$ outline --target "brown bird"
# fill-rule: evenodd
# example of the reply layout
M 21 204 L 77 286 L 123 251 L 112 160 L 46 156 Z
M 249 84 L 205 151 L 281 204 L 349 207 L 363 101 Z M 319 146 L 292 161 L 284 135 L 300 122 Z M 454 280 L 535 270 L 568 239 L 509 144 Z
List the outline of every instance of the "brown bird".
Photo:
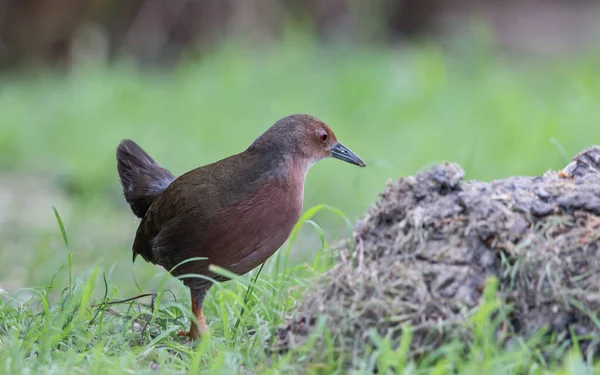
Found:
M 332 157 L 363 167 L 362 159 L 338 141 L 334 133 L 325 123 L 310 115 L 297 114 L 288 116 L 278 121 L 259 137 L 245 151 L 186 173 L 177 178 L 152 159 L 144 150 L 131 140 L 123 140 L 117 148 L 117 167 L 125 197 L 135 215 L 141 219 L 133 245 L 133 261 L 139 254 L 148 262 L 162 266 L 174 276 L 180 278 L 191 291 L 192 311 L 197 321 L 192 323 L 187 335 L 194 340 L 208 329 L 202 312 L 203 300 L 213 281 L 226 281 L 226 278 L 209 271 L 209 265 L 213 264 L 240 275 L 247 273 L 268 259 L 287 239 L 301 214 L 305 177 L 311 166 L 321 159 Z M 205 258 L 185 262 L 191 258 Z

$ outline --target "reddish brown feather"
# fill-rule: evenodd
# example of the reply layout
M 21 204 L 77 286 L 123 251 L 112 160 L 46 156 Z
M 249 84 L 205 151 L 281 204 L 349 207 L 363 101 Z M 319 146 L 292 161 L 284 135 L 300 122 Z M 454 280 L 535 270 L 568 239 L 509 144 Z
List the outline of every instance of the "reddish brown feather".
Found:
M 329 149 L 338 142 L 331 129 L 314 117 L 307 115 L 291 115 L 277 122 L 262 135 L 245 151 L 208 165 L 193 170 L 177 178 L 157 163 L 133 141 L 123 141 L 117 150 L 118 170 L 126 199 L 135 214 L 142 218 L 133 244 L 134 260 L 137 253 L 148 261 L 162 266 L 174 275 L 197 274 L 218 280 L 225 279 L 210 272 L 208 267 L 213 263 L 237 274 L 244 274 L 265 261 L 286 241 L 302 210 L 305 177 L 308 170 L 316 161 L 332 155 Z M 212 284 L 204 278 L 185 278 L 184 283 L 191 289 L 194 302 L 201 309 L 204 296 Z M 202 256 L 208 260 L 190 262 L 173 270 L 181 261 Z M 329 135 L 327 143 L 320 136 L 325 131 Z

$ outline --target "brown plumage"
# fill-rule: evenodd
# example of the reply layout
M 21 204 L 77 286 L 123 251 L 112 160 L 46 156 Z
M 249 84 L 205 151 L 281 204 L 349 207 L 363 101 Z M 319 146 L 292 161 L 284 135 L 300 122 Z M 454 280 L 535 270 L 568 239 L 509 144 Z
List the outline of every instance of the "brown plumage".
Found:
M 117 150 L 117 167 L 125 197 L 135 215 L 142 218 L 133 243 L 133 259 L 139 254 L 148 262 L 160 265 L 182 280 L 191 290 L 192 308 L 199 325 L 193 323 L 188 334 L 193 339 L 207 328 L 202 312 L 204 298 L 213 281 L 225 281 L 223 277 L 209 271 L 209 265 L 214 264 L 240 275 L 248 272 L 267 260 L 287 239 L 302 211 L 304 183 L 307 172 L 315 162 L 328 157 L 334 157 L 364 167 L 364 162 L 355 154 L 340 143 L 331 129 L 315 117 L 300 114 L 286 117 L 277 122 L 258 138 L 245 151 L 208 165 L 197 168 L 177 178 L 157 163 L 141 148 L 131 140 L 123 140 Z M 208 259 L 193 260 L 180 265 L 185 260 L 199 257 Z M 184 277 L 191 274 L 201 276 Z

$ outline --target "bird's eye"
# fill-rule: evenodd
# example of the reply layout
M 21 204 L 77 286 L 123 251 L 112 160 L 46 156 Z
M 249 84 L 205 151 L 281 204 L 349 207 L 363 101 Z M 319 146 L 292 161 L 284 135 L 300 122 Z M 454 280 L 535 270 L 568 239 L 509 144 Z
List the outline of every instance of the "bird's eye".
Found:
M 326 142 L 328 138 L 328 137 L 327 133 L 323 133 L 320 135 L 320 139 L 324 142 Z

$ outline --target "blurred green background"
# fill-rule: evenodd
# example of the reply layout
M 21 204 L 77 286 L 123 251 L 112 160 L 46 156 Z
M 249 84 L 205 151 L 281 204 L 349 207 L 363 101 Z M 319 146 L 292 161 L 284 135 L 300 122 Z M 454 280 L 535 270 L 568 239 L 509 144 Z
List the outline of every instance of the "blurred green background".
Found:
M 581 16 L 568 21 L 577 6 L 581 14 L 591 14 L 586 1 L 554 16 L 567 31 L 535 29 L 535 22 L 503 20 L 493 2 L 487 2 L 492 18 L 477 18 L 468 12 L 450 35 L 442 28 L 446 7 L 435 1 L 421 2 L 426 9 L 388 8 L 393 1 L 372 3 L 383 6 L 367 12 L 351 0 L 337 18 L 309 7 L 333 3 L 295 1 L 306 8 L 268 7 L 275 1 L 249 2 L 245 8 L 218 9 L 218 15 L 229 22 L 208 22 L 211 8 L 190 21 L 181 8 L 167 32 L 159 32 L 166 21 L 149 17 L 146 27 L 142 16 L 152 13 L 139 1 L 119 19 L 119 7 L 106 14 L 109 1 L 95 1 L 96 8 L 76 12 L 67 6 L 53 8 L 62 26 L 52 30 L 39 8 L 35 11 L 6 1 L 1 3 L 2 69 L 0 85 L 0 288 L 9 290 L 29 286 L 47 285 L 67 257 L 50 203 L 62 214 L 73 250 L 75 272 L 84 272 L 99 264 L 124 296 L 136 290 L 133 273 L 143 289 L 152 289 L 156 274 L 165 271 L 140 261 L 132 266 L 130 249 L 137 223 L 122 197 L 116 172 L 115 149 L 121 138 L 132 138 L 176 175 L 243 150 L 272 123 L 291 113 L 311 113 L 331 125 L 340 140 L 367 161 L 364 170 L 331 159 L 315 165 L 308 175 L 305 191 L 305 209 L 320 203 L 341 209 L 351 221 L 359 220 L 389 180 L 416 173 L 429 164 L 444 161 L 460 162 L 469 178 L 488 180 L 519 174 L 538 175 L 549 169 L 558 169 L 583 148 L 600 143 L 600 55 L 595 31 L 586 29 L 575 35 L 570 26 L 583 24 Z M 315 218 L 330 240 L 348 235 L 349 229 L 342 219 L 324 211 Z M 297 261 L 311 259 L 319 248 L 318 237 L 307 227 L 292 254 Z M 533 9 L 538 21 L 551 7 L 550 2 Z M 455 1 L 457 7 L 450 10 L 471 9 L 468 1 Z M 186 27 L 191 37 L 185 38 L 177 29 Z M 331 22 L 347 13 L 348 22 Z M 277 19 L 276 27 L 262 18 Z

